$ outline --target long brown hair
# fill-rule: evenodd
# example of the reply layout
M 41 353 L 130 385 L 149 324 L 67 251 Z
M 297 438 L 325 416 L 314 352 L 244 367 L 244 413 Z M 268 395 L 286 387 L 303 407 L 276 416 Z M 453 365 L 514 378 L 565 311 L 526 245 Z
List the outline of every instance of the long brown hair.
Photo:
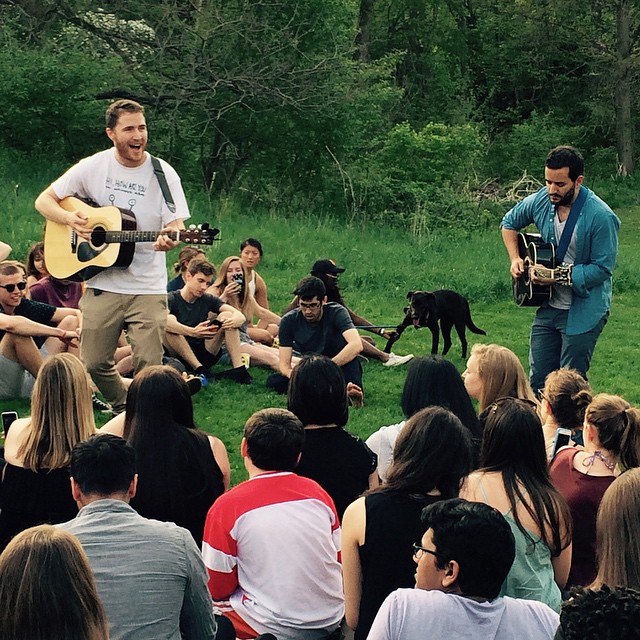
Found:
M 551 551 L 554 558 L 571 542 L 571 515 L 566 501 L 553 485 L 550 479 L 541 422 L 534 406 L 523 400 L 510 397 L 497 399 L 479 418 L 484 424 L 483 439 L 480 456 L 481 472 L 499 472 L 502 478 L 513 517 L 519 529 L 534 544 L 534 539 L 521 522 L 516 509 L 518 502 L 522 503 L 540 531 L 540 535 Z
M 88 375 L 80 360 L 72 354 L 63 353 L 52 356 L 45 361 L 39 372 L 33 389 L 31 419 L 28 432 L 17 453 L 25 468 L 35 471 L 42 469 L 52 470 L 66 467 L 70 463 L 72 448 L 79 442 L 86 439 L 95 433 L 95 426 Z
M 553 413 L 553 418 L 560 428 L 574 429 L 582 426 L 587 407 L 592 400 L 591 388 L 583 376 L 574 369 L 566 368 L 561 368 L 550 373 L 546 378 L 542 396 L 549 404 Z
M 99 598 L 92 571 L 87 558 L 77 538 L 64 530 L 50 525 L 43 525 L 23 531 L 14 537 L 0 556 L 0 637 L 5 640 L 109 640 L 108 622 L 104 608 Z
M 640 467 L 625 472 L 612 483 L 603 495 L 598 511 L 596 526 L 598 573 L 592 587 L 598 588 L 605 584 L 612 587 L 622 586 L 640 590 L 640 546 L 637 539 L 640 531 Z

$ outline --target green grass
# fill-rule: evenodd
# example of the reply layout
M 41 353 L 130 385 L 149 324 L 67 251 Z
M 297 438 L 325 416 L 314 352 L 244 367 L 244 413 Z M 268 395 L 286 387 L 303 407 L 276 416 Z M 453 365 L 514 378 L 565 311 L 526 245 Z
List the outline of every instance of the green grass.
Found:
M 296 280 L 307 275 L 314 260 L 328 256 L 347 269 L 341 277 L 341 287 L 349 306 L 375 323 L 395 325 L 402 320 L 407 290 L 452 288 L 469 298 L 475 323 L 488 332 L 486 337 L 468 333 L 469 342 L 496 342 L 515 350 L 527 368 L 528 335 L 534 308 L 518 308 L 512 301 L 507 257 L 497 229 L 474 235 L 462 229 L 437 231 L 418 238 L 398 229 L 379 226 L 351 226 L 328 216 L 315 216 L 306 212 L 286 216 L 258 208 L 243 209 L 231 202 L 211 202 L 202 194 L 188 194 L 195 222 L 208 221 L 222 230 L 222 239 L 207 251 L 210 259 L 218 266 L 227 255 L 237 254 L 239 242 L 249 235 L 261 239 L 266 252 L 259 270 L 267 282 L 272 309 L 278 313 L 289 303 Z M 620 254 L 614 281 L 614 296 L 611 318 L 599 341 L 589 377 L 595 392 L 619 393 L 636 405 L 640 404 L 640 389 L 635 379 L 640 361 L 640 352 L 636 339 L 639 259 L 636 252 L 640 239 L 640 207 L 630 206 L 617 210 L 623 222 L 620 238 Z M 238 451 L 243 424 L 254 411 L 269 406 L 285 406 L 286 399 L 268 391 L 264 384 L 269 371 L 252 367 L 255 383 L 249 387 L 227 382 L 212 384 L 193 398 L 198 426 L 222 439 L 231 457 L 233 484 L 246 477 Z M 0 165 L 0 195 L 6 207 L 0 239 L 13 245 L 15 258 L 23 257 L 29 245 L 40 238 L 42 220 L 32 207 L 36 194 L 58 174 L 56 168 L 38 168 L 28 173 L 23 165 Z M 365 408 L 351 411 L 348 429 L 364 438 L 382 425 L 398 422 L 402 417 L 399 402 L 406 367 L 388 369 L 374 361 L 364 364 Z M 393 350 L 422 356 L 430 350 L 431 336 L 428 330 L 407 330 Z M 456 336 L 449 357 L 462 372 L 465 365 Z M 15 409 L 27 416 L 30 407 L 26 401 L 2 402 L 2 410 Z M 169 266 L 177 259 L 177 249 L 166 257 Z

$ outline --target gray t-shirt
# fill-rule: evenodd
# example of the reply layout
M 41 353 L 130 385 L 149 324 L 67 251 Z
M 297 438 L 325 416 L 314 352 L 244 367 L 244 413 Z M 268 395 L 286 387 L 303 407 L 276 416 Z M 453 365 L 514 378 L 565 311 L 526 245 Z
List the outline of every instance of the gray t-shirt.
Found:
M 280 345 L 284 347 L 291 347 L 296 351 L 302 354 L 322 354 L 332 358 L 347 344 L 342 334 L 347 330 L 354 327 L 348 313 L 344 307 L 336 303 L 325 303 L 323 307 L 323 313 L 319 323 L 309 323 L 299 309 L 295 309 L 287 313 L 282 317 L 279 327 L 279 335 Z
M 375 619 L 367 640 L 430 640 L 464 638 L 476 638 L 480 640 L 552 640 L 559 624 L 559 616 L 548 606 L 538 602 L 501 597 L 489 602 L 477 602 L 468 598 L 435 590 L 409 589 L 398 589 L 386 598 Z

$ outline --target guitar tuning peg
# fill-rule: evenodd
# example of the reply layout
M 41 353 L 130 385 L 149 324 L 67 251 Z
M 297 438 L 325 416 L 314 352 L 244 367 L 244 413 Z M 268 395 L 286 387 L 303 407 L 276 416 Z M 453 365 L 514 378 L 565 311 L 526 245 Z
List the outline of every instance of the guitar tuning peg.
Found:
M 196 225 L 192 224 L 189 226 L 189 230 L 196 230 Z
M 209 223 L 205 223 L 207 222 L 204 223 L 200 225 L 200 229 L 204 231 L 208 230 L 210 227 Z

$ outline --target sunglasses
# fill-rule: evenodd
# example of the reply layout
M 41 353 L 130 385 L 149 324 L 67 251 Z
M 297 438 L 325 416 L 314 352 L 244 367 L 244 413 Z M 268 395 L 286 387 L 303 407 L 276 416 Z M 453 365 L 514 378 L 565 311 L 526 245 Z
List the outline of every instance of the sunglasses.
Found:
M 16 288 L 17 287 L 19 291 L 21 291 L 25 290 L 26 286 L 26 282 L 23 281 L 16 284 L 0 285 L 0 287 L 5 289 L 8 293 L 13 293 Z

